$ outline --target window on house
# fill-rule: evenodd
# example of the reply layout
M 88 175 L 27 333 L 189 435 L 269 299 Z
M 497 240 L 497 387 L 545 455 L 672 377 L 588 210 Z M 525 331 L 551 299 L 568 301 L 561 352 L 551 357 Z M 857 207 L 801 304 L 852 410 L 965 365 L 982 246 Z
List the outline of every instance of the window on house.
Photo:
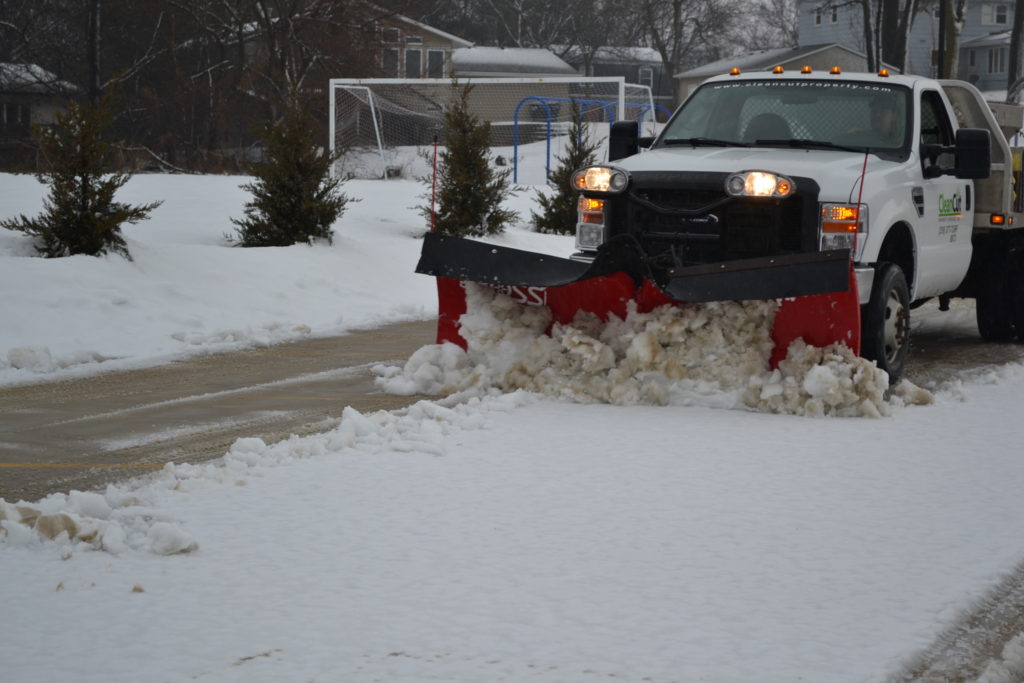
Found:
M 640 67 L 638 71 L 638 84 L 653 87 L 653 69 L 650 67 Z
M 411 36 L 406 36 L 406 44 L 411 45 L 422 45 L 424 39 L 420 36 L 413 36 L 409 35 Z
M 418 78 L 422 77 L 422 51 L 418 49 L 406 49 L 405 54 L 405 78 Z
M 1008 22 L 1008 5 L 1004 3 L 983 3 L 981 10 L 981 24 L 990 26 L 999 25 L 1006 25 Z
M 976 67 L 976 50 L 972 49 L 968 49 L 968 67 Z
M 835 5 L 831 9 L 831 14 L 830 18 L 832 23 L 834 24 L 838 22 L 838 9 Z
M 444 78 L 444 73 L 445 55 L 443 50 L 427 50 L 427 76 L 430 78 Z
M 381 35 L 382 42 L 388 44 L 400 42 L 400 33 L 398 28 L 390 27 L 382 28 Z
M 1007 49 L 1000 47 L 988 48 L 988 73 L 1003 73 L 1006 69 L 1006 55 Z
M 814 11 L 814 23 L 816 26 L 821 25 L 822 21 L 822 9 L 817 7 Z
M 399 61 L 399 57 L 398 50 L 394 48 L 388 48 L 383 50 L 382 57 L 382 70 L 385 76 L 392 77 L 398 77 Z

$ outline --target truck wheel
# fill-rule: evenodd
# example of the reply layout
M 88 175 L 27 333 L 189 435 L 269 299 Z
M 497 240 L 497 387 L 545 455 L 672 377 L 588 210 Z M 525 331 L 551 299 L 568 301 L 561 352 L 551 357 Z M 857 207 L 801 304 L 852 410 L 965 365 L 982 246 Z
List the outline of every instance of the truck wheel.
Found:
M 1007 282 L 1007 289 L 1010 301 L 1010 315 L 1017 341 L 1024 343 L 1024 251 L 1017 252 L 1008 273 Z
M 976 295 L 976 316 L 979 333 L 984 341 L 1001 343 L 1012 341 L 1014 334 L 1014 308 L 1011 304 L 1014 298 L 1006 272 L 1001 268 L 996 268 L 981 282 Z
M 888 373 L 890 384 L 896 384 L 906 365 L 909 349 L 910 336 L 909 315 L 909 289 L 902 269 L 894 263 L 878 263 L 876 269 L 870 300 L 862 308 L 862 324 L 861 355 L 867 359 L 876 361 L 877 366 Z

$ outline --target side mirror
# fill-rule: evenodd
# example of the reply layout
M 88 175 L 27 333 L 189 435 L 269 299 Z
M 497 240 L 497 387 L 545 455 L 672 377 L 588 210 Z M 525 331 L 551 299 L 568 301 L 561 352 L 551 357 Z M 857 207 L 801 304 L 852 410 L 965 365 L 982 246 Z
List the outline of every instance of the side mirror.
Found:
M 608 151 L 608 161 L 613 161 L 637 154 L 639 142 L 639 127 L 637 121 L 619 121 L 611 124 Z
M 991 169 L 991 145 L 990 132 L 985 129 L 962 128 L 957 131 L 954 151 L 955 155 L 955 165 L 953 173 L 957 179 L 983 179 L 989 177 Z

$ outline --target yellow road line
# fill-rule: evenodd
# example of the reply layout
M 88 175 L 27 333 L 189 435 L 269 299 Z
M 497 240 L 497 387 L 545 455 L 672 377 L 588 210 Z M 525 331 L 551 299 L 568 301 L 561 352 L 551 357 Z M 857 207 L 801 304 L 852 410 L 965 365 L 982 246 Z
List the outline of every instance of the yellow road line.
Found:
M 94 467 L 109 468 L 124 468 L 128 469 L 141 468 L 145 469 L 160 468 L 164 467 L 164 463 L 0 463 L 0 468 L 90 468 Z
M 307 400 L 330 401 L 352 401 L 352 397 L 339 397 L 341 398 L 329 397 L 299 396 L 283 395 L 259 395 L 257 394 L 252 396 L 253 399 L 269 399 L 292 400 Z M 371 399 L 367 399 L 368 402 L 375 403 L 383 403 L 408 402 L 409 397 L 399 396 L 394 397 L 375 397 Z

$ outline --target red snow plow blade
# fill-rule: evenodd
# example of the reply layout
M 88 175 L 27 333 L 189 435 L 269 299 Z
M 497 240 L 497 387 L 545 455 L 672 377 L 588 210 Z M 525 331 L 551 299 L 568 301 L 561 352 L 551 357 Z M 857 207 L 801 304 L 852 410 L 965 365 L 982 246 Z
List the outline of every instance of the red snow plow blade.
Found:
M 523 305 L 549 306 L 555 322 L 569 324 L 580 310 L 607 319 L 612 315 L 625 319 L 629 301 L 635 302 L 638 312 L 646 312 L 665 304 L 681 305 L 719 300 L 780 299 L 772 331 L 774 347 L 770 366 L 774 368 L 785 356 L 789 344 L 798 338 L 815 347 L 844 342 L 855 354 L 860 352 L 860 309 L 857 289 L 847 250 L 739 260 L 681 268 L 659 269 L 651 265 L 638 248 L 626 241 L 604 245 L 592 263 L 572 260 L 430 233 L 426 235 L 417 272 L 437 276 L 439 299 L 438 343 L 452 342 L 466 349 L 466 342 L 460 333 L 459 317 L 466 312 L 465 281 L 474 282 L 499 289 Z

